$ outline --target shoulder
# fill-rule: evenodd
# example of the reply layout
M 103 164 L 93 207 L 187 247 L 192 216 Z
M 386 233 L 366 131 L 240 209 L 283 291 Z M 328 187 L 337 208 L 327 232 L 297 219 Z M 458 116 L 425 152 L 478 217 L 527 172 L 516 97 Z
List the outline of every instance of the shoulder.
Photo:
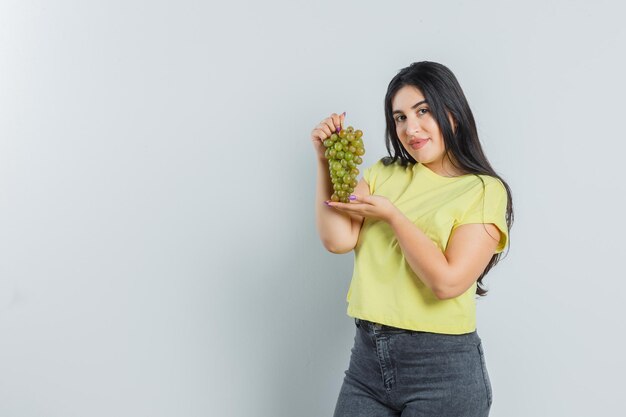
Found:
M 410 169 L 410 166 L 405 166 L 401 165 L 399 161 L 394 161 L 389 157 L 383 157 L 365 169 L 365 171 L 368 171 L 372 173 L 386 173 L 391 174 L 395 172 L 404 172 L 408 169 Z
M 363 170 L 363 177 L 368 184 L 380 184 L 393 177 L 395 178 L 398 174 L 405 174 L 411 167 L 401 165 L 398 160 L 394 162 L 388 157 L 384 157 Z
M 506 212 L 509 199 L 508 191 L 503 182 L 499 178 L 488 175 L 475 175 L 469 188 L 464 194 L 463 199 L 465 204 L 469 207 L 478 210 L 486 210 L 496 212 Z
M 461 180 L 457 184 L 455 188 L 456 193 L 455 204 L 465 210 L 482 210 L 486 207 L 496 210 L 506 209 L 508 202 L 508 192 L 503 182 L 498 178 L 493 176 L 481 174 L 468 174 Z
M 505 187 L 503 182 L 498 178 L 490 175 L 480 174 L 470 174 L 469 177 L 471 176 L 470 185 L 473 190 L 477 192 L 488 192 L 492 194 L 505 194 L 506 196 L 507 191 Z

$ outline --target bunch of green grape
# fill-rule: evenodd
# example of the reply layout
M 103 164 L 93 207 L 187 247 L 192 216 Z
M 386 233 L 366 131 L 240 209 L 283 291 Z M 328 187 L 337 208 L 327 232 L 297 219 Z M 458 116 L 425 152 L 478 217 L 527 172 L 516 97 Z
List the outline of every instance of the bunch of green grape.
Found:
M 362 137 L 364 133 L 360 130 L 355 130 L 351 125 L 337 133 L 333 133 L 330 137 L 323 142 L 326 148 L 325 156 L 328 161 L 331 180 L 334 191 L 330 199 L 335 202 L 339 201 L 345 203 L 350 202 L 349 197 L 353 192 L 357 184 L 357 177 L 359 173 L 357 166 L 363 162 L 362 157 L 365 153 Z

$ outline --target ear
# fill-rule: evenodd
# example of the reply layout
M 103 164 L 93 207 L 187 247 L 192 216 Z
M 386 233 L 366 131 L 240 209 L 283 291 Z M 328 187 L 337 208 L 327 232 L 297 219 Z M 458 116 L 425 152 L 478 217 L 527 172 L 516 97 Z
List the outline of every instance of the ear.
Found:
M 453 129 L 453 134 L 456 135 L 458 129 L 458 125 L 456 121 L 454 119 L 451 123 L 452 131 Z
M 458 125 L 457 121 L 455 119 L 449 111 L 448 114 L 449 120 L 451 127 L 452 125 L 453 133 L 456 133 Z

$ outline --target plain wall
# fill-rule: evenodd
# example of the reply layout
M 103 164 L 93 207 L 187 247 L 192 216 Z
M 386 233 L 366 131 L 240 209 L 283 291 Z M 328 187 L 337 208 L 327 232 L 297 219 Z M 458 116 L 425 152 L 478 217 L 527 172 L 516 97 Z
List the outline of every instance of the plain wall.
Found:
M 472 107 L 486 155 L 512 188 L 516 214 L 509 254 L 485 278 L 490 294 L 478 301 L 478 330 L 483 342 L 494 395 L 492 417 L 617 416 L 623 407 L 624 348 L 624 172 L 625 8 L 619 1 L 323 1 L 319 2 L 267 1 L 64 1 L 0 1 L 0 415 L 8 417 L 193 416 L 330 417 L 349 359 L 355 328 L 345 309 L 354 256 L 328 254 L 319 242 L 314 221 L 315 161 L 309 135 L 315 125 L 331 113 L 347 111 L 347 122 L 365 131 L 365 168 L 385 155 L 383 99 L 390 78 L 413 61 L 430 60 L 444 63 L 456 74 Z

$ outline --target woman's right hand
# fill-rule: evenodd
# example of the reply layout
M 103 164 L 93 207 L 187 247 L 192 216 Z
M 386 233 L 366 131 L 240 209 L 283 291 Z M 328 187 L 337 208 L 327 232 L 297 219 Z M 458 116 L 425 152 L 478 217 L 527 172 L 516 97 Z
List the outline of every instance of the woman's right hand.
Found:
M 311 138 L 318 160 L 325 160 L 325 153 L 326 149 L 323 143 L 323 141 L 331 137 L 332 133 L 337 133 L 344 126 L 345 112 L 340 115 L 333 113 L 327 118 L 321 121 L 311 132 Z

